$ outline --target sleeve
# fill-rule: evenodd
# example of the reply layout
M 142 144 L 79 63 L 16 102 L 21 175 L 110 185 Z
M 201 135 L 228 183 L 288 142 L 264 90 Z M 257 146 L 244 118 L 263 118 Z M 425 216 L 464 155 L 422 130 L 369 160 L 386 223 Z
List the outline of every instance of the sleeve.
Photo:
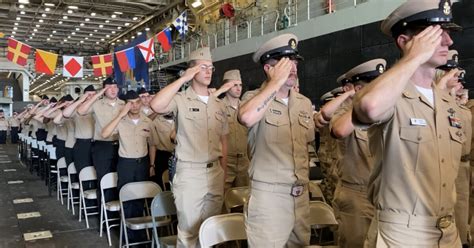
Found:
M 349 111 L 352 111 L 353 106 L 352 102 L 350 103 L 345 103 L 336 110 L 333 115 L 329 123 L 329 130 L 332 130 L 334 123 L 343 115 Z
M 172 99 L 168 105 L 166 109 L 165 114 L 167 114 L 171 112 L 173 112 L 174 116 L 177 116 L 178 109 L 178 105 L 177 102 L 181 96 L 178 92 Z
M 150 122 L 149 127 L 150 132 L 150 136 L 147 139 L 148 145 L 151 146 L 157 146 L 159 141 L 158 138 L 158 133 L 156 124 L 154 122 Z

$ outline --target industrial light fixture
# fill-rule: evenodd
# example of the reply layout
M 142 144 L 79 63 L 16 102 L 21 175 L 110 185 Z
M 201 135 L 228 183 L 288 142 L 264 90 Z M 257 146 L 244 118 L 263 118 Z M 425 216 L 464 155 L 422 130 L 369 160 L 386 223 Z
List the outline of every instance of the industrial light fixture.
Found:
M 132 20 L 135 21 L 139 18 L 137 17 L 133 17 Z
M 84 26 L 85 24 L 84 23 L 80 23 L 80 26 Z
M 124 13 L 115 11 L 114 13 L 120 15 Z
M 39 28 L 41 26 L 38 24 L 36 24 L 35 27 Z
M 150 28 L 148 27 L 144 29 L 146 30 L 144 31 L 150 31 Z
M 68 10 L 67 12 L 68 14 L 72 14 L 74 12 L 72 10 Z
M 63 16 L 64 21 L 65 20 L 68 19 L 68 16 Z
M 58 31 L 54 30 L 53 29 L 52 33 L 56 33 Z
M 195 1 L 190 5 L 194 8 L 196 8 L 201 6 L 202 4 L 201 0 L 197 0 Z
M 52 3 L 45 3 L 44 5 L 47 6 L 52 7 L 56 6 Z
M 111 18 L 116 18 L 117 17 L 114 13 L 113 15 L 112 13 Z
M 87 22 L 91 20 L 89 18 L 85 18 L 86 23 Z
M 78 7 L 77 6 L 69 5 L 68 8 L 71 9 L 78 9 Z
M 93 16 L 96 16 L 96 13 L 93 12 L 89 15 Z
M 129 26 L 131 24 L 127 22 L 127 23 L 124 24 L 125 26 Z
M 18 0 L 18 3 L 25 4 L 29 4 L 29 0 Z
M 64 22 L 60 21 L 59 20 L 58 24 L 62 24 Z
M 50 8 L 46 7 L 48 8 L 45 8 L 45 11 L 48 12 L 50 11 Z
M 23 9 L 25 6 L 22 4 L 20 4 L 19 7 L 21 9 Z
M 101 23 L 101 25 L 99 25 L 99 28 L 103 28 L 104 27 Z
M 19 13 L 23 15 L 27 13 L 25 11 L 21 11 L 21 12 Z
M 42 23 L 45 21 L 42 19 L 40 19 L 39 22 Z
M 44 17 L 48 16 L 47 15 L 43 13 L 41 16 Z
M 20 17 L 16 17 L 16 20 L 19 21 L 22 19 Z

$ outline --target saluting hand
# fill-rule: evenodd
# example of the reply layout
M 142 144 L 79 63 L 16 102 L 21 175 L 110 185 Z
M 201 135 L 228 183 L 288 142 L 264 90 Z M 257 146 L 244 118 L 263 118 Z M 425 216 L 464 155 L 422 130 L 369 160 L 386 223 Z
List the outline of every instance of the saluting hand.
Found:
M 181 77 L 182 78 L 187 82 L 187 81 L 191 81 L 194 77 L 200 70 L 200 66 L 198 65 L 195 66 L 187 69 Z
M 457 75 L 459 71 L 458 69 L 452 69 L 444 75 L 438 80 L 437 85 L 440 89 L 445 90 L 449 88 L 449 85 L 451 85 L 450 81 L 452 80 L 456 80 L 456 83 L 458 80 Z
M 127 102 L 122 109 L 119 115 L 121 117 L 125 117 L 128 113 L 131 107 L 131 103 L 129 102 Z
M 428 61 L 432 57 L 435 52 L 437 47 L 441 44 L 442 38 L 443 29 L 438 25 L 434 26 L 430 26 L 426 28 L 421 32 L 413 37 L 412 39 L 407 42 L 405 47 L 402 49 L 404 53 L 406 58 L 411 59 L 417 60 L 420 65 L 421 65 Z
M 275 83 L 280 86 L 281 86 L 285 83 L 289 76 L 291 72 L 293 62 L 288 58 L 285 57 L 280 60 L 275 66 L 271 66 L 268 70 L 265 70 L 266 73 L 269 80 L 268 79 L 269 84 L 274 83 Z
M 97 93 L 93 91 L 89 91 L 85 92 L 80 98 L 79 101 L 83 102 L 84 101 L 90 96 L 94 95 L 95 94 Z M 105 90 L 104 91 L 105 93 Z

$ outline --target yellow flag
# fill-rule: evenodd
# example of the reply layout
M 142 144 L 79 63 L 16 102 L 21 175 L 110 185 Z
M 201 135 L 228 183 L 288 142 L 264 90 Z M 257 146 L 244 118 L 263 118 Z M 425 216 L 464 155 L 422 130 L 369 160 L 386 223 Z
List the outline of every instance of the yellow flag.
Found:
M 4 38 L 5 34 L 1 32 L 0 33 L 0 38 Z
M 58 55 L 53 53 L 47 52 L 42 50 L 36 49 L 36 60 L 35 67 L 37 72 L 41 73 L 45 73 L 50 75 L 54 74 L 58 58 Z

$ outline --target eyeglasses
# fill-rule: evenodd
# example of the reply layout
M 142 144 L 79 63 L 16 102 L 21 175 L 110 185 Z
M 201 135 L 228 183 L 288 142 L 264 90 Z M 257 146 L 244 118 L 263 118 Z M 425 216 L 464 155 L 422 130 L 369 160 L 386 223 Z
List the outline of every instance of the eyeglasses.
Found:
M 200 64 L 200 69 L 204 71 L 205 70 L 210 70 L 208 69 L 212 70 L 213 73 L 215 71 L 215 67 L 212 65 L 208 65 L 202 64 L 201 66 Z

